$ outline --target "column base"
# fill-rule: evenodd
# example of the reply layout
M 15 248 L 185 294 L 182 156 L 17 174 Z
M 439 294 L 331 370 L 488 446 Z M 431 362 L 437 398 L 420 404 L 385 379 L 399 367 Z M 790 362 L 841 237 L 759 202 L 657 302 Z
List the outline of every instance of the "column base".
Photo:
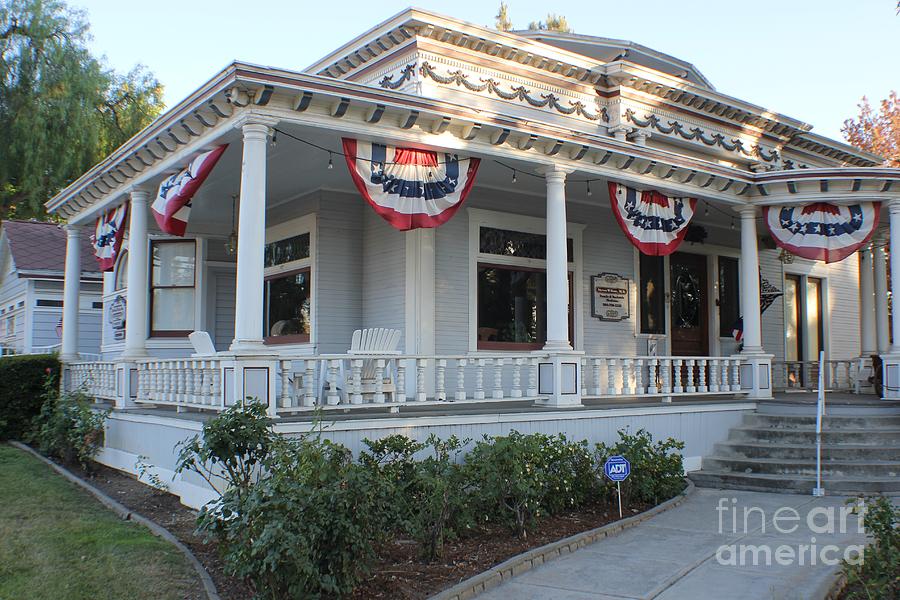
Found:
M 881 398 L 887 400 L 893 400 L 900 399 L 900 351 L 893 350 L 889 353 L 881 356 L 882 366 L 882 391 Z
M 773 355 L 764 353 L 760 350 L 755 352 L 746 349 L 739 356 L 744 360 L 740 368 L 740 380 L 741 390 L 748 392 L 748 397 L 755 399 L 772 399 L 772 363 Z
M 263 340 L 259 339 L 260 340 L 234 340 L 228 349 L 230 353 L 246 355 L 275 355 L 277 353 L 264 344 Z
M 58 358 L 59 358 L 60 362 L 65 363 L 79 362 L 81 360 L 79 354 L 60 354 Z
M 542 359 L 538 366 L 538 394 L 544 397 L 535 401 L 535 405 L 563 408 L 582 407 L 581 386 L 581 359 L 583 352 L 569 350 L 552 354 Z
M 138 369 L 137 365 L 127 359 L 120 358 L 117 362 L 116 367 L 116 381 L 115 385 L 116 393 L 116 397 L 115 404 L 117 409 L 126 409 L 135 407 L 139 392 L 138 385 Z
M 573 348 L 568 340 L 547 340 L 544 345 L 543 350 L 549 352 L 572 352 Z

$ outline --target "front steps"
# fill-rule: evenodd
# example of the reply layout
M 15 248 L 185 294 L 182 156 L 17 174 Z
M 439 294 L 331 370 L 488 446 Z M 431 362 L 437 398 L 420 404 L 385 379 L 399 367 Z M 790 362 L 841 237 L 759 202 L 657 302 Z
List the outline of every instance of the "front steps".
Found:
M 715 445 L 712 456 L 703 457 L 701 470 L 688 474 L 698 487 L 810 494 L 816 484 L 816 459 L 815 404 L 777 401 L 760 403 L 756 412 L 745 415 L 742 423 L 731 430 L 726 441 Z M 822 480 L 826 493 L 834 495 L 875 494 L 900 495 L 900 407 L 895 403 L 878 404 L 864 401 L 859 403 L 844 403 L 829 407 L 823 423 L 822 450 Z

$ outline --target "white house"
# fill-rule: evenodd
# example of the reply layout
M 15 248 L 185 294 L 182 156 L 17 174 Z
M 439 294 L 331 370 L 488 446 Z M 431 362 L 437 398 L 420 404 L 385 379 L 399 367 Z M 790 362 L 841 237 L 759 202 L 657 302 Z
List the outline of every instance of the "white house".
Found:
M 863 379 L 870 354 L 891 354 L 885 251 L 891 227 L 900 227 L 900 170 L 878 167 L 882 159 L 812 132 L 811 125 L 718 92 L 694 65 L 632 42 L 542 31 L 501 32 L 411 8 L 370 29 L 301 72 L 234 62 L 51 200 L 47 209 L 69 221 L 65 314 L 73 314 L 79 287 L 80 230 L 109 222 L 108 233 L 128 236 L 118 254 L 101 248 L 115 265 L 104 279 L 104 310 L 127 313 L 125 331 L 104 328 L 101 361 L 78 361 L 76 319 L 64 319 L 63 346 L 68 382 L 114 403 L 103 460 L 129 470 L 139 453 L 170 469 L 173 444 L 199 427 L 198 419 L 248 396 L 259 397 L 285 433 L 308 430 L 315 408 L 336 421 L 329 434 L 353 447 L 362 439 L 396 431 L 470 435 L 516 430 L 567 431 L 576 437 L 601 438 L 627 424 L 686 439 L 689 465 L 776 387 L 807 385 L 819 350 L 826 352 L 831 387 L 853 388 Z M 399 331 L 399 345 L 348 355 L 354 331 L 374 328 Z M 197 353 L 187 337 L 193 331 L 207 332 L 216 352 Z M 174 488 L 190 500 L 199 488 L 186 480 Z M 900 261 L 893 261 L 892 286 L 900 289 Z M 187 216 L 181 205 L 197 185 Z M 893 322 L 894 340 L 900 340 L 900 317 Z
M 58 224 L 34 221 L 6 220 L 0 224 L 0 354 L 27 354 L 58 351 L 61 343 L 63 304 L 63 279 L 66 257 L 66 233 Z M 81 356 L 97 357 L 100 349 L 100 335 L 102 308 L 102 291 L 101 274 L 87 265 L 80 278 L 80 301 L 78 309 L 79 335 L 76 347 Z M 85 234 L 82 239 L 82 251 L 90 251 L 90 243 Z

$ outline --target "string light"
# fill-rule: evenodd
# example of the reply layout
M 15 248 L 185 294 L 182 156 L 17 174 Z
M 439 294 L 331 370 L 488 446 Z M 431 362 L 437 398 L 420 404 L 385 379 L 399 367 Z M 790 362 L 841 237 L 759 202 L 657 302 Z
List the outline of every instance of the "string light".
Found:
M 704 216 L 708 216 L 710 215 L 709 202 L 705 203 Z
M 586 183 L 586 192 L 588 197 L 592 196 L 592 193 L 590 184 L 590 180 L 587 180 Z
M 514 168 L 512 178 L 512 183 L 516 183 L 517 181 L 517 172 Z
M 327 167 L 328 170 L 333 170 L 334 166 L 333 163 L 333 156 L 332 152 L 329 152 L 329 159 Z
M 733 230 L 735 229 L 734 219 L 733 217 L 731 218 L 730 229 Z
M 273 148 L 277 146 L 277 138 L 278 130 L 274 130 L 271 143 Z

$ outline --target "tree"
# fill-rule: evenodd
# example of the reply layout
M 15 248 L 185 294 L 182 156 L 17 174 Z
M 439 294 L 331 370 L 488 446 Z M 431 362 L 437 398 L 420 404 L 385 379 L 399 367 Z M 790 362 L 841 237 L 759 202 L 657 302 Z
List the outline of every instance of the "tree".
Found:
M 552 13 L 547 15 L 546 21 L 532 21 L 529 25 L 529 30 L 543 30 L 560 32 L 565 33 L 574 33 L 573 29 L 568 24 L 565 16 L 557 15 Z
M 842 131 L 849 143 L 861 149 L 879 155 L 885 159 L 884 166 L 900 168 L 900 98 L 896 91 L 892 91 L 887 99 L 882 100 L 879 113 L 874 111 L 867 98 L 863 97 L 859 107 L 860 111 L 857 119 L 849 119 L 845 121 Z
M 497 15 L 495 17 L 495 28 L 500 31 L 510 31 L 513 27 L 508 15 L 508 6 L 505 2 L 501 2 L 499 8 Z
M 141 65 L 124 75 L 117 74 L 91 55 L 87 47 L 89 28 L 81 12 L 72 10 L 59 0 L 0 0 L 0 141 L 0 216 L 45 217 L 43 205 L 49 198 L 144 127 L 163 110 L 162 85 Z

